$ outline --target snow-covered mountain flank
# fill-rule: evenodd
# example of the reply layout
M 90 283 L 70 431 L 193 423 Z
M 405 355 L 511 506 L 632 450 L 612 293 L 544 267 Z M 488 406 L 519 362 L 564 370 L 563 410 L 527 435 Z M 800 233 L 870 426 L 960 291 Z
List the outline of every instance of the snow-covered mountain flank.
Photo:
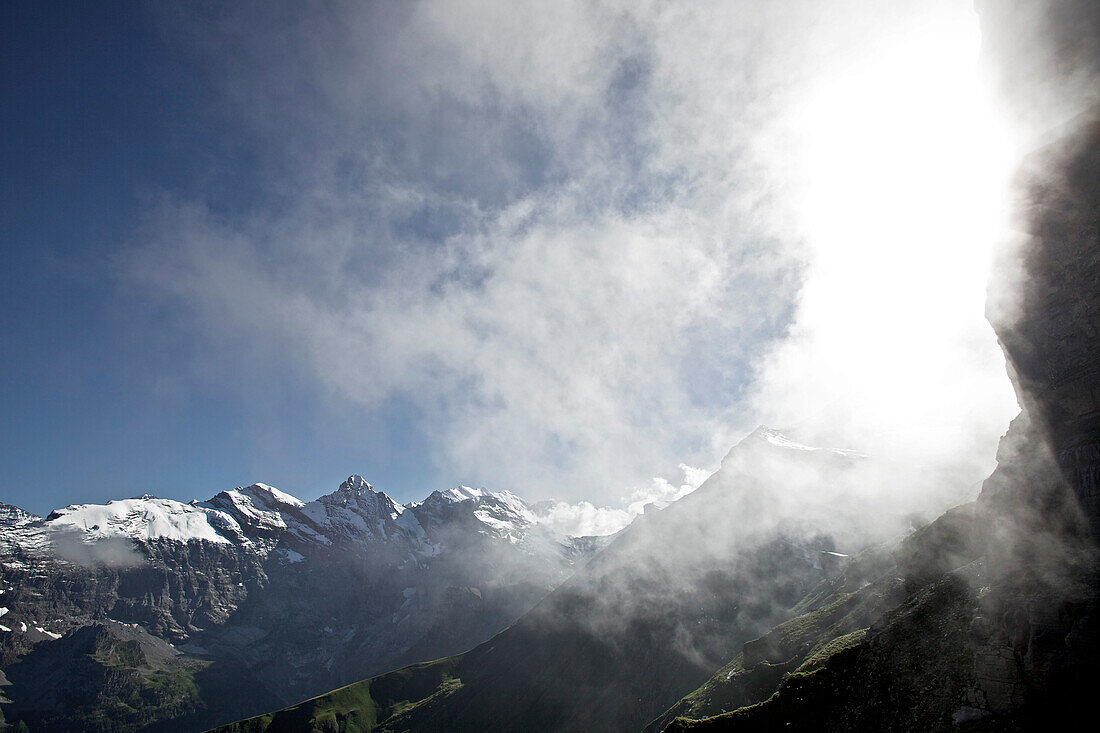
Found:
M 233 678 L 234 700 L 211 702 L 205 692 L 188 725 L 193 728 L 294 700 L 373 673 L 466 650 L 515 620 L 606 544 L 610 538 L 572 538 L 554 534 L 522 499 L 512 493 L 462 487 L 433 492 L 422 501 L 402 506 L 356 474 L 331 493 L 308 503 L 262 482 L 221 492 L 208 500 L 187 502 L 146 496 L 62 507 L 41 518 L 12 506 L 0 505 L 0 587 L 4 618 L 0 636 L 0 664 L 16 684 L 8 689 L 9 711 L 46 720 L 66 707 L 55 699 L 19 698 L 20 687 L 39 685 L 34 659 L 64 654 L 45 643 L 96 624 L 101 637 L 117 640 L 119 629 L 171 644 L 179 664 L 196 663 L 205 679 Z
M 201 541 L 247 547 L 264 557 L 281 543 L 294 548 L 316 551 L 323 548 L 361 548 L 378 542 L 399 546 L 418 556 L 435 556 L 442 550 L 424 527 L 438 530 L 445 524 L 444 517 L 454 521 L 465 515 L 478 524 L 472 530 L 496 540 L 522 543 L 538 524 L 538 518 L 523 500 L 510 492 L 496 492 L 462 486 L 432 493 L 423 501 L 404 506 L 372 487 L 362 476 L 352 475 L 335 491 L 308 503 L 262 482 L 221 492 L 209 500 L 186 503 L 147 495 L 135 498 L 108 501 L 105 505 L 87 504 L 73 505 L 51 512 L 44 522 L 12 506 L 0 522 L 37 528 L 40 532 L 72 531 L 78 533 L 82 541 L 92 544 L 99 540 L 122 538 L 143 542 L 166 540 L 181 542 Z M 567 546 L 569 538 L 556 538 Z

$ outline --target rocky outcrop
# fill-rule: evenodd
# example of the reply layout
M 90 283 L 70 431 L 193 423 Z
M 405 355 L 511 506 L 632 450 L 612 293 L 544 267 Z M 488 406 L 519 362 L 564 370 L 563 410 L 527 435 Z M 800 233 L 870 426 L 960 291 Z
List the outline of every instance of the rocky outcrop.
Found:
M 1001 98 L 1014 115 L 1019 138 L 1032 150 L 1023 161 L 1017 179 L 1019 240 L 1006 248 L 990 287 L 988 316 L 1004 348 L 1019 401 L 1031 420 L 1036 439 L 1045 441 L 1095 532 L 1100 520 L 1100 324 L 1100 144 L 1100 8 L 1089 0 L 1023 2 L 980 2 L 985 60 L 1001 81 Z
M 972 625 L 975 682 L 968 694 L 972 714 L 1055 715 L 1061 702 L 1092 686 L 1100 675 L 1091 659 L 1100 647 L 1096 629 L 1100 613 L 1095 542 L 1100 536 L 1100 197 L 1100 40 L 1100 6 L 1092 2 L 981 3 L 987 55 L 1004 81 L 1001 91 L 1025 138 L 1042 144 L 1025 158 L 1018 179 L 1020 240 L 1008 252 L 991 287 L 989 317 L 1004 349 L 1024 415 L 1014 423 L 998 457 L 999 467 L 983 488 L 980 505 L 992 521 L 985 541 L 995 579 L 981 596 Z M 1036 116 L 1036 109 L 1053 109 L 1061 118 Z

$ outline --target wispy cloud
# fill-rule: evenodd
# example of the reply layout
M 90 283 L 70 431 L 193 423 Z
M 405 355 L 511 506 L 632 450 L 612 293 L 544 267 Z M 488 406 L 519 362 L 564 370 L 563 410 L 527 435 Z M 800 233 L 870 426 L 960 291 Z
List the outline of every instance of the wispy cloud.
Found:
M 577 537 L 610 535 L 624 528 L 637 516 L 644 513 L 647 507 L 662 508 L 692 492 L 702 484 L 710 475 L 708 471 L 681 464 L 680 468 L 683 474 L 683 483 L 676 485 L 661 477 L 654 477 L 649 484 L 635 489 L 629 495 L 620 497 L 618 506 L 597 506 L 589 501 L 570 503 L 562 501 L 551 501 L 539 507 L 537 514 L 539 521 L 561 535 Z
M 894 434 L 891 448 L 934 434 L 939 444 L 921 460 L 952 460 L 978 446 L 989 455 L 1013 408 L 999 352 L 982 315 L 985 203 L 967 198 L 973 178 L 955 175 L 959 154 L 983 135 L 936 90 L 965 70 L 935 64 L 937 23 L 960 33 L 952 63 L 965 64 L 974 25 L 967 3 L 890 4 L 871 14 L 859 3 L 632 3 L 331 5 L 172 19 L 220 82 L 217 115 L 257 152 L 256 190 L 236 204 L 181 191 L 161 198 L 127 267 L 128 277 L 183 309 L 183 319 L 202 336 L 210 369 L 231 381 L 244 361 L 367 411 L 396 396 L 412 406 L 443 470 L 529 495 L 603 503 L 681 464 L 713 466 L 733 441 L 759 423 L 803 423 L 809 433 L 843 444 Z M 931 142 L 907 123 L 894 165 L 860 143 L 863 132 L 880 134 L 931 105 L 918 122 L 940 126 Z M 904 33 L 898 79 L 858 73 Z M 901 185 L 915 166 L 923 177 L 942 173 L 942 192 Z M 593 505 L 582 521 L 599 528 L 607 515 Z

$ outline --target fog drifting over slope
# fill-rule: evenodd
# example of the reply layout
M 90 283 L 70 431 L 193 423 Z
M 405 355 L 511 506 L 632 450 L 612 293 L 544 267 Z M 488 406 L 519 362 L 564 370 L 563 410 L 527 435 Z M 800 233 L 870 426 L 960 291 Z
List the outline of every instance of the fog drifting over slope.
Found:
M 164 18 L 166 31 L 208 65 L 218 93 L 215 115 L 254 140 L 261 195 L 244 207 L 166 193 L 158 198 L 124 268 L 126 281 L 181 309 L 181 326 L 196 331 L 210 348 L 189 367 L 230 383 L 247 363 L 255 378 L 308 383 L 333 404 L 371 411 L 394 399 L 408 405 L 442 475 L 470 476 L 529 498 L 627 505 L 657 476 L 675 477 L 680 463 L 715 468 L 731 444 L 761 423 L 792 431 L 799 439 L 903 460 L 911 470 L 959 470 L 960 480 L 977 481 L 991 468 L 997 439 L 1017 409 L 983 305 L 990 250 L 998 232 L 1008 144 L 987 104 L 977 63 L 980 37 L 970 0 L 915 3 L 838 2 L 357 4 L 249 8 Z

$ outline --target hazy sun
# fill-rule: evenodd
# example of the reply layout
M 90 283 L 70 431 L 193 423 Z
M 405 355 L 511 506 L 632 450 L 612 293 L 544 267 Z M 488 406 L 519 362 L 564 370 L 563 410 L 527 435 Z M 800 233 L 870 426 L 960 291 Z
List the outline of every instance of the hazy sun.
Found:
M 800 145 L 796 177 L 802 187 L 796 208 L 815 274 L 805 285 L 796 331 L 814 334 L 815 344 L 807 344 L 821 379 L 848 380 L 852 399 L 887 417 L 907 416 L 948 432 L 957 426 L 941 425 L 936 406 L 956 398 L 966 404 L 976 390 L 1000 391 L 999 401 L 1014 409 L 1008 384 L 967 384 L 960 374 L 973 374 L 960 360 L 998 360 L 1002 357 L 982 316 L 992 247 L 1003 227 L 1002 203 L 1009 152 L 1007 139 L 984 87 L 978 61 L 980 34 L 972 11 L 939 18 L 883 39 L 869 50 L 823 71 L 796 116 Z

